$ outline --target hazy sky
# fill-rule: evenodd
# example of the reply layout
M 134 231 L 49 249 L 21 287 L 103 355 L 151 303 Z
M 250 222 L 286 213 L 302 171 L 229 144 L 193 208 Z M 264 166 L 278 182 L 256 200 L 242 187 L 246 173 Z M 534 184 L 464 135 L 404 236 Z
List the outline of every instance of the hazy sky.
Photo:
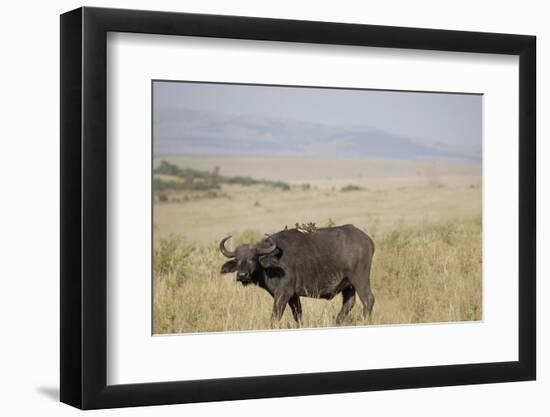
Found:
M 179 82 L 154 82 L 155 111 L 166 109 L 185 109 L 239 115 L 246 115 L 311 122 L 334 126 L 365 126 L 377 128 L 424 143 L 443 143 L 453 147 L 481 151 L 482 131 L 482 95 L 403 92 L 338 89 L 277 87 Z

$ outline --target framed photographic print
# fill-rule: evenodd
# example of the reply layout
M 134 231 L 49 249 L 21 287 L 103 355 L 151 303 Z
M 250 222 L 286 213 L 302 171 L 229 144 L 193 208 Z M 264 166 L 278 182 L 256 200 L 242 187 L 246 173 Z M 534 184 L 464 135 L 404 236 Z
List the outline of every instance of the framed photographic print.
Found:
M 536 376 L 535 37 L 529 36 L 243 17 L 93 8 L 82 8 L 61 15 L 61 401 L 85 409 L 531 380 Z

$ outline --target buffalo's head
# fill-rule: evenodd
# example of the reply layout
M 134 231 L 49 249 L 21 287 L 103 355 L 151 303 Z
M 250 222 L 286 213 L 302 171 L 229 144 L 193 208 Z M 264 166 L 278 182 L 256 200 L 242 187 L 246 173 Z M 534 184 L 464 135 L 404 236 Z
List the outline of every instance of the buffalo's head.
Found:
M 271 270 L 272 273 L 276 271 L 280 273 L 284 271 L 282 267 L 279 263 L 281 252 L 272 238 L 268 236 L 256 244 L 243 244 L 239 246 L 233 251 L 228 250 L 224 245 L 232 236 L 228 236 L 220 241 L 219 248 L 222 254 L 231 259 L 222 265 L 221 270 L 222 274 L 236 272 L 236 279 L 244 285 L 249 284 L 254 281 L 255 274 L 261 270 Z

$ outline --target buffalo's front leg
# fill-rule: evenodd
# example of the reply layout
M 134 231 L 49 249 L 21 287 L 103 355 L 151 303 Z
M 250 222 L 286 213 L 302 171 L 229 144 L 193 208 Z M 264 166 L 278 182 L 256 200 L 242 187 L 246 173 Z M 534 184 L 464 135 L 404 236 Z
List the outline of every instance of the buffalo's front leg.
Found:
M 271 320 L 273 325 L 278 322 L 279 322 L 283 315 L 286 305 L 289 301 L 291 297 L 289 294 L 283 292 L 274 295 L 274 301 Z
M 295 320 L 299 327 L 301 325 L 302 317 L 302 308 L 301 304 L 300 299 L 299 297 L 295 295 L 295 296 L 291 297 L 288 303 L 291 308 L 293 316 Z

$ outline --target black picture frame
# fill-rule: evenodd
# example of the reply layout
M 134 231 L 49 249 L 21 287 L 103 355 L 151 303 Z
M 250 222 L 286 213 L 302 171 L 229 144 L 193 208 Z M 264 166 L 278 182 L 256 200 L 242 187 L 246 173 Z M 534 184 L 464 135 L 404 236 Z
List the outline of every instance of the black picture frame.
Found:
M 61 401 L 82 409 L 88 409 L 337 393 L 532 380 L 536 378 L 536 93 L 536 38 L 532 36 L 288 20 L 85 7 L 61 15 L 61 303 L 60 314 L 61 326 L 60 373 Z M 106 41 L 108 32 L 122 32 L 345 45 L 517 55 L 519 59 L 519 266 L 519 361 L 319 373 L 264 376 L 107 386 L 107 302 L 107 180 Z

